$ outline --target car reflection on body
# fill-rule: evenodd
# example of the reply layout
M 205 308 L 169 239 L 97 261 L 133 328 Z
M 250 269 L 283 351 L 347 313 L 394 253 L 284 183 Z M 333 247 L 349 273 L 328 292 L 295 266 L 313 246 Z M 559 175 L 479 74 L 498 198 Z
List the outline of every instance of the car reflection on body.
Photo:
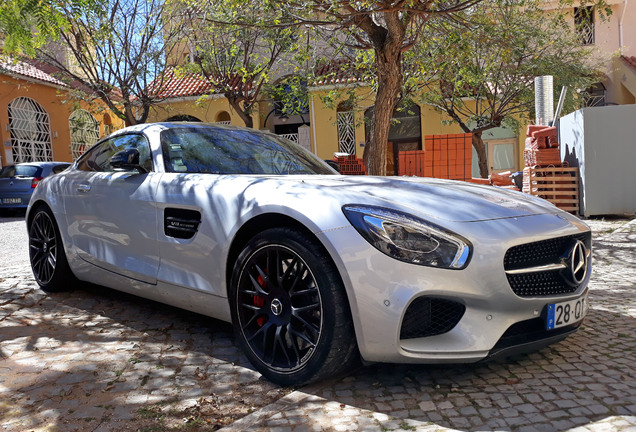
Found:
M 4 166 L 0 171 L 0 210 L 5 209 L 26 209 L 30 200 L 32 194 L 36 187 L 42 179 L 50 175 L 59 173 L 70 166 L 71 164 L 67 162 L 30 162 Z
M 296 385 L 343 373 L 358 361 L 417 363 L 469 362 L 538 348 L 565 338 L 579 327 L 587 311 L 587 286 L 591 272 L 591 230 L 582 222 L 545 201 L 508 190 L 440 179 L 341 176 L 311 153 L 273 134 L 229 126 L 188 123 L 162 123 L 127 127 L 96 144 L 63 173 L 44 180 L 36 190 L 27 213 L 31 262 L 35 278 L 44 291 L 64 290 L 77 280 L 91 282 L 234 323 L 236 339 L 256 369 L 269 379 L 283 385 Z

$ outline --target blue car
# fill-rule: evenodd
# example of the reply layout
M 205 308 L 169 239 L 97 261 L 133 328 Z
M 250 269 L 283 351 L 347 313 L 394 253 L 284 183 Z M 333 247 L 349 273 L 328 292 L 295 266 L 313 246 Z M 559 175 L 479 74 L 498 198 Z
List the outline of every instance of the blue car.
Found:
M 0 171 L 0 210 L 5 209 L 26 209 L 29 203 L 32 194 L 39 182 L 44 178 L 50 175 L 59 173 L 68 168 L 71 164 L 67 162 L 31 162 L 5 166 Z

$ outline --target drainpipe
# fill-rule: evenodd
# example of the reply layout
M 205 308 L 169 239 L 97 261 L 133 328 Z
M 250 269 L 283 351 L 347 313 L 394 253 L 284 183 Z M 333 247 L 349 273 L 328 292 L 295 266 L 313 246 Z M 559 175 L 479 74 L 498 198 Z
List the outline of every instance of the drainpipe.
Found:
M 626 12 L 628 0 L 624 0 L 623 5 L 623 10 L 621 16 L 619 20 L 619 51 L 622 56 L 623 52 L 623 24 L 624 16 Z
M 313 136 L 314 149 L 314 153 L 317 157 L 317 144 L 316 129 L 315 116 L 314 95 L 311 95 L 311 125 Z

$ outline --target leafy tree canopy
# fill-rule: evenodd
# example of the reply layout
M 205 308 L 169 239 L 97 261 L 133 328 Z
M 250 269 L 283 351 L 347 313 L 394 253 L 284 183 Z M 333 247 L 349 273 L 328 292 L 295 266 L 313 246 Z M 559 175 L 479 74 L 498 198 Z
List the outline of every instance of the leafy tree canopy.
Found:
M 163 0 L 74 0 L 61 2 L 38 0 L 9 0 L 0 6 L 0 24 L 5 35 L 4 53 L 28 55 L 55 68 L 57 77 L 81 90 L 78 94 L 90 99 L 98 98 L 105 102 L 113 113 L 130 124 L 145 122 L 151 105 L 161 100 L 162 73 L 167 66 L 166 59 L 173 44 L 174 29 L 166 26 Z
M 540 9 L 537 2 L 529 0 L 487 0 L 461 14 L 462 25 L 445 22 L 437 22 L 427 27 L 428 38 L 420 40 L 406 60 L 413 69 L 406 84 L 407 89 L 421 102 L 432 106 L 445 113 L 467 133 L 474 133 L 473 144 L 478 153 L 482 178 L 487 176 L 487 164 L 484 144 L 480 137 L 483 131 L 505 125 L 518 129 L 518 121 L 534 110 L 534 78 L 543 75 L 554 75 L 558 90 L 562 84 L 575 89 L 583 89 L 598 80 L 600 63 L 593 58 L 591 50 L 581 46 L 568 22 L 557 12 L 550 14 Z

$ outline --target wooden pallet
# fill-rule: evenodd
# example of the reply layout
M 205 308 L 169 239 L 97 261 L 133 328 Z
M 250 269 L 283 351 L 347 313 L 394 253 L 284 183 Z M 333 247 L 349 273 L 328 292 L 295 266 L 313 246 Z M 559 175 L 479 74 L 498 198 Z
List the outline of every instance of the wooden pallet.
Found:
M 540 168 L 526 167 L 524 170 L 524 183 L 523 191 L 532 195 L 546 199 L 560 208 L 575 215 L 579 214 L 579 168 L 560 167 Z

